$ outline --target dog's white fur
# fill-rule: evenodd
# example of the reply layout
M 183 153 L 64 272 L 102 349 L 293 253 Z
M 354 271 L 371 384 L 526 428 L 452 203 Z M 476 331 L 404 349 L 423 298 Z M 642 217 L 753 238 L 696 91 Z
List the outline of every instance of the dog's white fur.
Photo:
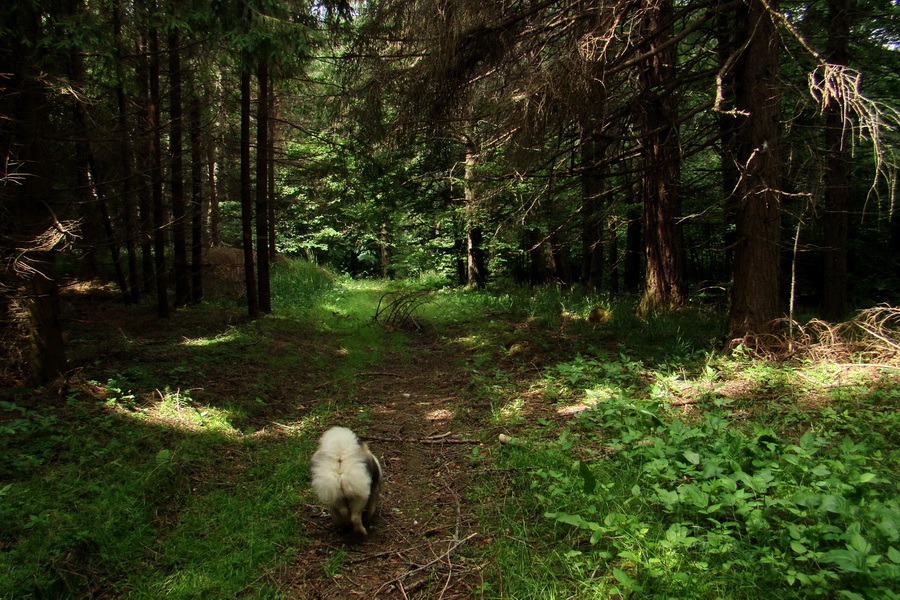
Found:
M 355 434 L 349 429 L 342 427 L 332 427 L 321 437 L 318 449 L 311 461 L 312 485 L 320 501 L 330 509 L 336 523 L 343 527 L 351 526 L 357 532 L 363 535 L 368 534 L 363 522 L 363 515 L 369 520 L 377 507 L 382 481 L 382 469 L 378 460 L 371 452 L 365 443 L 359 443 Z

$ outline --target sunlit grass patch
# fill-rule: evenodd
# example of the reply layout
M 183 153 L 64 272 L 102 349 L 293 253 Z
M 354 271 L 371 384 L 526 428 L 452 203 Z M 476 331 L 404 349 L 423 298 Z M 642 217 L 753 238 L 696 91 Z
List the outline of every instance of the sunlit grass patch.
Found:
M 182 346 L 203 348 L 217 345 L 218 344 L 225 344 L 232 343 L 240 339 L 243 335 L 235 328 L 230 328 L 227 332 L 219 333 L 209 337 L 185 338 L 180 343 Z
M 522 416 L 522 412 L 526 405 L 525 400 L 521 397 L 516 397 L 507 402 L 493 408 L 492 413 L 492 417 L 495 422 L 506 423 L 518 421 Z
M 146 419 L 159 422 L 186 431 L 208 431 L 226 435 L 230 435 L 238 433 L 232 424 L 236 414 L 231 410 L 195 403 L 188 394 L 179 390 L 167 390 L 158 394 L 160 400 L 144 408 L 140 413 L 135 413 Z

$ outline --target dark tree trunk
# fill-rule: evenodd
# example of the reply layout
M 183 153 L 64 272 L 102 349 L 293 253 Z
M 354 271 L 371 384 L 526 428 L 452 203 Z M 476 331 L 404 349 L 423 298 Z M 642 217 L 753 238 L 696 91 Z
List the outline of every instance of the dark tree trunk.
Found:
M 824 262 L 824 279 L 822 303 L 822 313 L 825 318 L 836 321 L 843 319 L 847 314 L 848 248 L 848 220 L 850 155 L 844 139 L 851 133 L 845 125 L 841 106 L 835 101 L 826 108 L 825 129 L 826 163 L 825 167 Z M 846 66 L 849 60 L 848 50 L 850 30 L 851 0 L 828 0 L 828 63 Z
M 269 93 L 269 123 L 267 156 L 268 166 L 267 170 L 268 178 L 267 184 L 268 190 L 268 243 L 269 259 L 273 263 L 277 258 L 276 233 L 275 170 L 276 122 L 278 118 L 276 104 L 276 95 L 270 80 Z
M 608 253 L 609 275 L 609 292 L 611 296 L 615 296 L 619 294 L 619 274 L 618 245 L 618 238 L 617 223 L 615 219 L 611 218 L 608 221 Z
M 734 12 L 722 11 L 716 16 L 717 40 L 717 57 L 719 69 L 722 74 L 721 88 L 722 102 L 731 102 L 731 105 L 723 105 L 719 107 L 720 113 L 718 117 L 722 196 L 725 200 L 723 213 L 724 229 L 723 236 L 726 271 L 729 281 L 733 277 L 734 251 L 736 236 L 734 228 L 737 208 L 736 189 L 739 179 L 736 154 L 736 132 L 737 122 L 734 114 L 728 112 L 733 109 L 734 85 L 734 72 L 729 66 L 737 49 Z
M 389 244 L 389 236 L 388 225 L 386 221 L 382 221 L 379 233 L 379 254 L 380 276 L 383 278 L 387 278 L 389 274 L 390 261 Z
M 0 221 L 0 240 L 16 249 L 13 260 L 3 263 L 3 275 L 13 281 L 13 287 L 22 286 L 24 304 L 28 317 L 29 349 L 28 384 L 42 385 L 68 371 L 54 264 L 56 242 L 55 235 L 64 229 L 55 216 L 61 210 L 51 183 L 52 168 L 48 140 L 52 135 L 53 120 L 44 86 L 48 76 L 37 64 L 33 49 L 41 47 L 41 22 L 44 15 L 38 13 L 35 4 L 25 2 L 15 18 L 3 24 L 13 33 L 6 40 L 3 84 L 0 88 L 0 157 L 5 167 L 18 165 L 22 177 L 19 185 L 7 185 L 3 204 L 4 214 Z
M 251 74 L 246 67 L 241 70 L 240 87 L 241 100 L 240 179 L 241 217 L 242 240 L 248 313 L 251 318 L 257 318 L 260 314 L 253 253 L 253 201 L 251 181 L 250 148 L 251 144 L 250 133 L 251 109 Z
M 154 264 L 152 248 L 153 237 L 152 210 L 155 185 L 153 178 L 154 172 L 152 168 L 153 146 L 153 138 L 157 133 L 153 126 L 149 86 L 150 77 L 149 56 L 149 39 L 137 42 L 136 52 L 138 65 L 136 71 L 137 102 L 138 120 L 141 133 L 137 154 L 149 158 L 150 168 L 144 163 L 139 164 L 138 177 L 138 237 L 141 254 L 141 266 L 140 289 L 145 294 L 151 294 L 154 286 Z
M 636 205 L 632 205 L 627 212 L 626 239 L 626 245 L 624 261 L 623 285 L 626 292 L 635 293 L 640 290 L 642 255 L 642 221 L 640 208 Z
M 642 136 L 642 196 L 644 211 L 645 276 L 643 292 L 638 311 L 644 313 L 673 310 L 683 305 L 685 301 L 682 231 L 678 223 L 680 212 L 679 184 L 680 152 L 676 120 L 677 112 L 675 95 L 664 89 L 675 73 L 675 46 L 664 47 L 671 35 L 670 25 L 672 9 L 671 0 L 661 0 L 645 4 L 642 28 L 650 40 L 647 50 L 653 54 L 648 58 L 640 76 L 643 100 L 640 109 Z
M 270 280 L 268 208 L 269 201 L 268 192 L 269 118 L 268 63 L 264 58 L 259 64 L 257 72 L 258 93 L 256 183 L 256 248 L 259 306 L 261 313 L 271 313 L 271 303 Z
M 737 132 L 737 163 L 741 169 L 736 201 L 736 224 L 737 236 L 734 260 L 734 273 L 728 329 L 730 338 L 737 340 L 752 334 L 767 332 L 772 321 L 779 316 L 779 261 L 781 245 L 781 206 L 778 145 L 779 141 L 779 101 L 776 27 L 765 1 L 751 0 L 747 5 L 739 7 L 737 30 L 746 46 L 736 65 L 735 78 L 736 108 L 743 116 Z M 774 9 L 775 1 L 767 4 Z
M 201 140 L 201 100 L 194 84 L 191 96 L 189 122 L 191 153 L 191 291 L 191 302 L 195 304 L 200 303 L 203 297 L 203 208 L 202 179 L 205 154 Z
M 208 246 L 213 247 L 221 246 L 219 219 L 218 180 L 218 166 L 219 156 L 218 149 L 221 143 L 220 135 L 214 136 L 209 145 L 209 154 L 207 160 L 208 200 L 204 217 L 204 223 L 208 233 Z
M 486 286 L 486 271 L 483 248 L 483 235 L 481 227 L 473 223 L 469 225 L 467 233 L 467 283 L 468 287 L 482 289 Z
M 582 172 L 581 176 L 582 216 L 581 244 L 582 248 L 581 282 L 587 287 L 596 290 L 601 289 L 604 265 L 603 226 L 604 219 L 602 201 L 603 183 L 596 168 L 598 143 L 592 134 L 586 133 L 582 142 L 581 159 Z
M 481 289 L 485 287 L 487 278 L 483 247 L 483 235 L 477 212 L 477 201 L 474 178 L 478 155 L 478 151 L 475 141 L 474 125 L 471 120 L 467 122 L 465 136 L 465 163 L 463 180 L 466 224 L 467 272 L 467 287 Z
M 154 274 L 156 287 L 157 313 L 160 318 L 167 318 L 170 314 L 168 294 L 165 251 L 166 247 L 165 232 L 165 211 L 163 203 L 163 187 L 162 154 L 160 138 L 161 133 L 160 83 L 159 32 L 154 28 L 150 30 L 149 96 L 149 108 L 150 124 L 149 141 L 150 151 L 152 198 L 153 239 L 154 253 Z M 157 9 L 154 1 L 152 11 Z
M 139 235 L 137 204 L 134 182 L 134 164 L 124 79 L 124 47 L 121 28 L 121 0 L 116 0 L 113 5 L 113 24 L 116 43 L 116 72 L 117 128 L 119 136 L 122 186 L 122 195 L 125 206 L 124 228 L 128 270 L 127 274 L 128 302 L 137 303 L 140 298 L 140 292 L 137 249 L 137 242 Z
M 174 306 L 179 307 L 185 306 L 190 301 L 190 276 L 187 255 L 186 228 L 186 216 L 183 167 L 183 121 L 182 98 L 182 75 L 180 51 L 180 36 L 177 28 L 173 26 L 168 37 L 169 65 L 169 77 L 170 147 L 170 185 L 173 221 L 172 225 L 173 259 L 175 282 Z M 173 2 L 172 11 L 174 16 L 176 8 Z

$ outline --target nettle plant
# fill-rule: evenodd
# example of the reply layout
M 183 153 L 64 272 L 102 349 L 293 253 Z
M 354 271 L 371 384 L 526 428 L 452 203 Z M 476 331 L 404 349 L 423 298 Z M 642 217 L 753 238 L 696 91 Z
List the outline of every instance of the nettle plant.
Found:
M 698 591 L 698 579 L 717 589 L 714 577 L 751 580 L 758 586 L 792 589 L 799 597 L 900 598 L 900 507 L 895 484 L 878 472 L 882 454 L 846 437 L 810 429 L 791 442 L 765 427 L 736 427 L 721 410 L 709 411 L 689 423 L 664 414 L 659 404 L 618 398 L 607 401 L 579 417 L 585 432 L 602 434 L 605 456 L 602 460 L 581 459 L 566 470 L 541 469 L 534 486 L 548 510 L 544 516 L 585 531 L 600 558 L 609 560 L 619 590 L 641 593 L 679 589 Z M 563 449 L 573 448 L 570 436 L 562 436 Z

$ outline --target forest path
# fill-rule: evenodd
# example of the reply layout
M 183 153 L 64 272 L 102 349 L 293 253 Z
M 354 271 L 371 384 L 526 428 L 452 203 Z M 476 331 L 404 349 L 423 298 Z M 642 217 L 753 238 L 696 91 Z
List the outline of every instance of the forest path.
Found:
M 301 520 L 309 537 L 320 542 L 310 550 L 301 552 L 283 575 L 282 582 L 293 598 L 312 599 L 385 598 L 470 598 L 485 565 L 464 556 L 459 550 L 481 542 L 474 507 L 466 504 L 471 454 L 483 437 L 482 410 L 466 402 L 462 393 L 470 383 L 470 377 L 464 370 L 460 349 L 424 334 L 412 338 L 410 349 L 392 352 L 383 363 L 384 372 L 361 373 L 349 381 L 359 404 L 335 413 L 332 425 L 351 425 L 361 408 L 369 413 L 370 425 L 360 436 L 380 459 L 386 472 L 380 510 L 366 539 L 337 531 L 319 506 L 305 506 Z

